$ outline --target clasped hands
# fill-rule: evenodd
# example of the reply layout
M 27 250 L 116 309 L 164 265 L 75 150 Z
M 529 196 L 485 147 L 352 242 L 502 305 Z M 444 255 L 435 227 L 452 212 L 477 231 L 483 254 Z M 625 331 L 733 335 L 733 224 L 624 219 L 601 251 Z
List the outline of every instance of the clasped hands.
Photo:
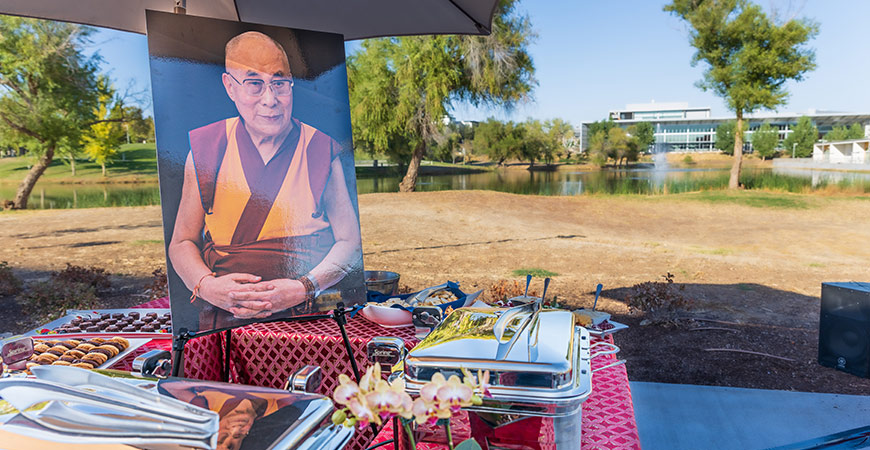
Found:
M 267 281 L 261 281 L 261 277 L 244 273 L 232 273 L 216 277 L 210 276 L 203 279 L 200 284 L 199 297 L 218 307 L 231 313 L 238 319 L 259 319 L 268 317 L 277 312 L 285 310 L 303 302 L 306 297 L 306 290 L 302 282 L 292 279 L 278 279 Z

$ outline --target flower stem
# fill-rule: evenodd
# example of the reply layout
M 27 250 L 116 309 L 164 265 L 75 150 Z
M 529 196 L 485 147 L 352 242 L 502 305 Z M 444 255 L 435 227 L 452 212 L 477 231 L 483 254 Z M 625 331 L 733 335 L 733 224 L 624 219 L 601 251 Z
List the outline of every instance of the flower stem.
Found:
M 405 431 L 409 440 L 412 449 L 416 449 L 416 444 L 410 425 L 410 423 L 405 423 L 404 425 Z
M 454 446 L 453 441 L 451 428 L 450 423 L 450 419 L 447 419 L 445 426 L 448 442 L 448 446 L 450 450 L 454 450 Z

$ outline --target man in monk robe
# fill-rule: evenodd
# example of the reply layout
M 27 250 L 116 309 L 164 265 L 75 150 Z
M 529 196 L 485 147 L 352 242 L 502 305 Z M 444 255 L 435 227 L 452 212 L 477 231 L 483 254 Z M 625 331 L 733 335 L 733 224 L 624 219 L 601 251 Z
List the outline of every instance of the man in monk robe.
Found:
M 279 43 L 259 32 L 245 32 L 227 42 L 223 86 L 240 114 L 191 131 L 180 203 L 168 252 L 175 270 L 192 294 L 200 310 L 200 330 L 225 328 L 276 315 L 287 316 L 312 312 L 313 298 L 362 266 L 359 222 L 351 202 L 339 154 L 341 147 L 331 137 L 293 117 L 293 80 L 286 53 Z

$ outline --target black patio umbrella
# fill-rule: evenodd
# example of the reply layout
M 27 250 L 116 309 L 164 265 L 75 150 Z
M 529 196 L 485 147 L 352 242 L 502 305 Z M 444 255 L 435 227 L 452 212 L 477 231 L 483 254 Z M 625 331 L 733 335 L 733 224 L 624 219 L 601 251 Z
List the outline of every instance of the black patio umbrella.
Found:
M 120 0 L 3 0 L 0 4 L 0 14 L 7 14 L 79 23 L 145 34 L 145 9 L 172 12 L 176 6 L 182 6 L 190 15 L 344 34 L 346 41 L 371 37 L 434 34 L 488 34 L 498 0 L 189 0 Z

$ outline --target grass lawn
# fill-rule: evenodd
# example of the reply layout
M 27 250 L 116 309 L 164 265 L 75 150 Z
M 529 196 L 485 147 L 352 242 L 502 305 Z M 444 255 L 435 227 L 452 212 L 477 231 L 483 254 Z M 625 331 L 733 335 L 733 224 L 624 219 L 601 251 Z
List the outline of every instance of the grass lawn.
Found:
M 91 183 L 114 182 L 157 182 L 157 170 L 156 147 L 154 143 L 146 144 L 123 144 L 112 162 L 107 163 L 107 177 L 102 177 L 100 165 L 83 158 L 76 159 L 76 175 L 72 176 L 69 161 L 56 158 L 41 177 L 40 181 L 59 183 Z M 23 179 L 34 162 L 34 158 L 29 156 L 0 159 L 0 183 L 18 183 Z

